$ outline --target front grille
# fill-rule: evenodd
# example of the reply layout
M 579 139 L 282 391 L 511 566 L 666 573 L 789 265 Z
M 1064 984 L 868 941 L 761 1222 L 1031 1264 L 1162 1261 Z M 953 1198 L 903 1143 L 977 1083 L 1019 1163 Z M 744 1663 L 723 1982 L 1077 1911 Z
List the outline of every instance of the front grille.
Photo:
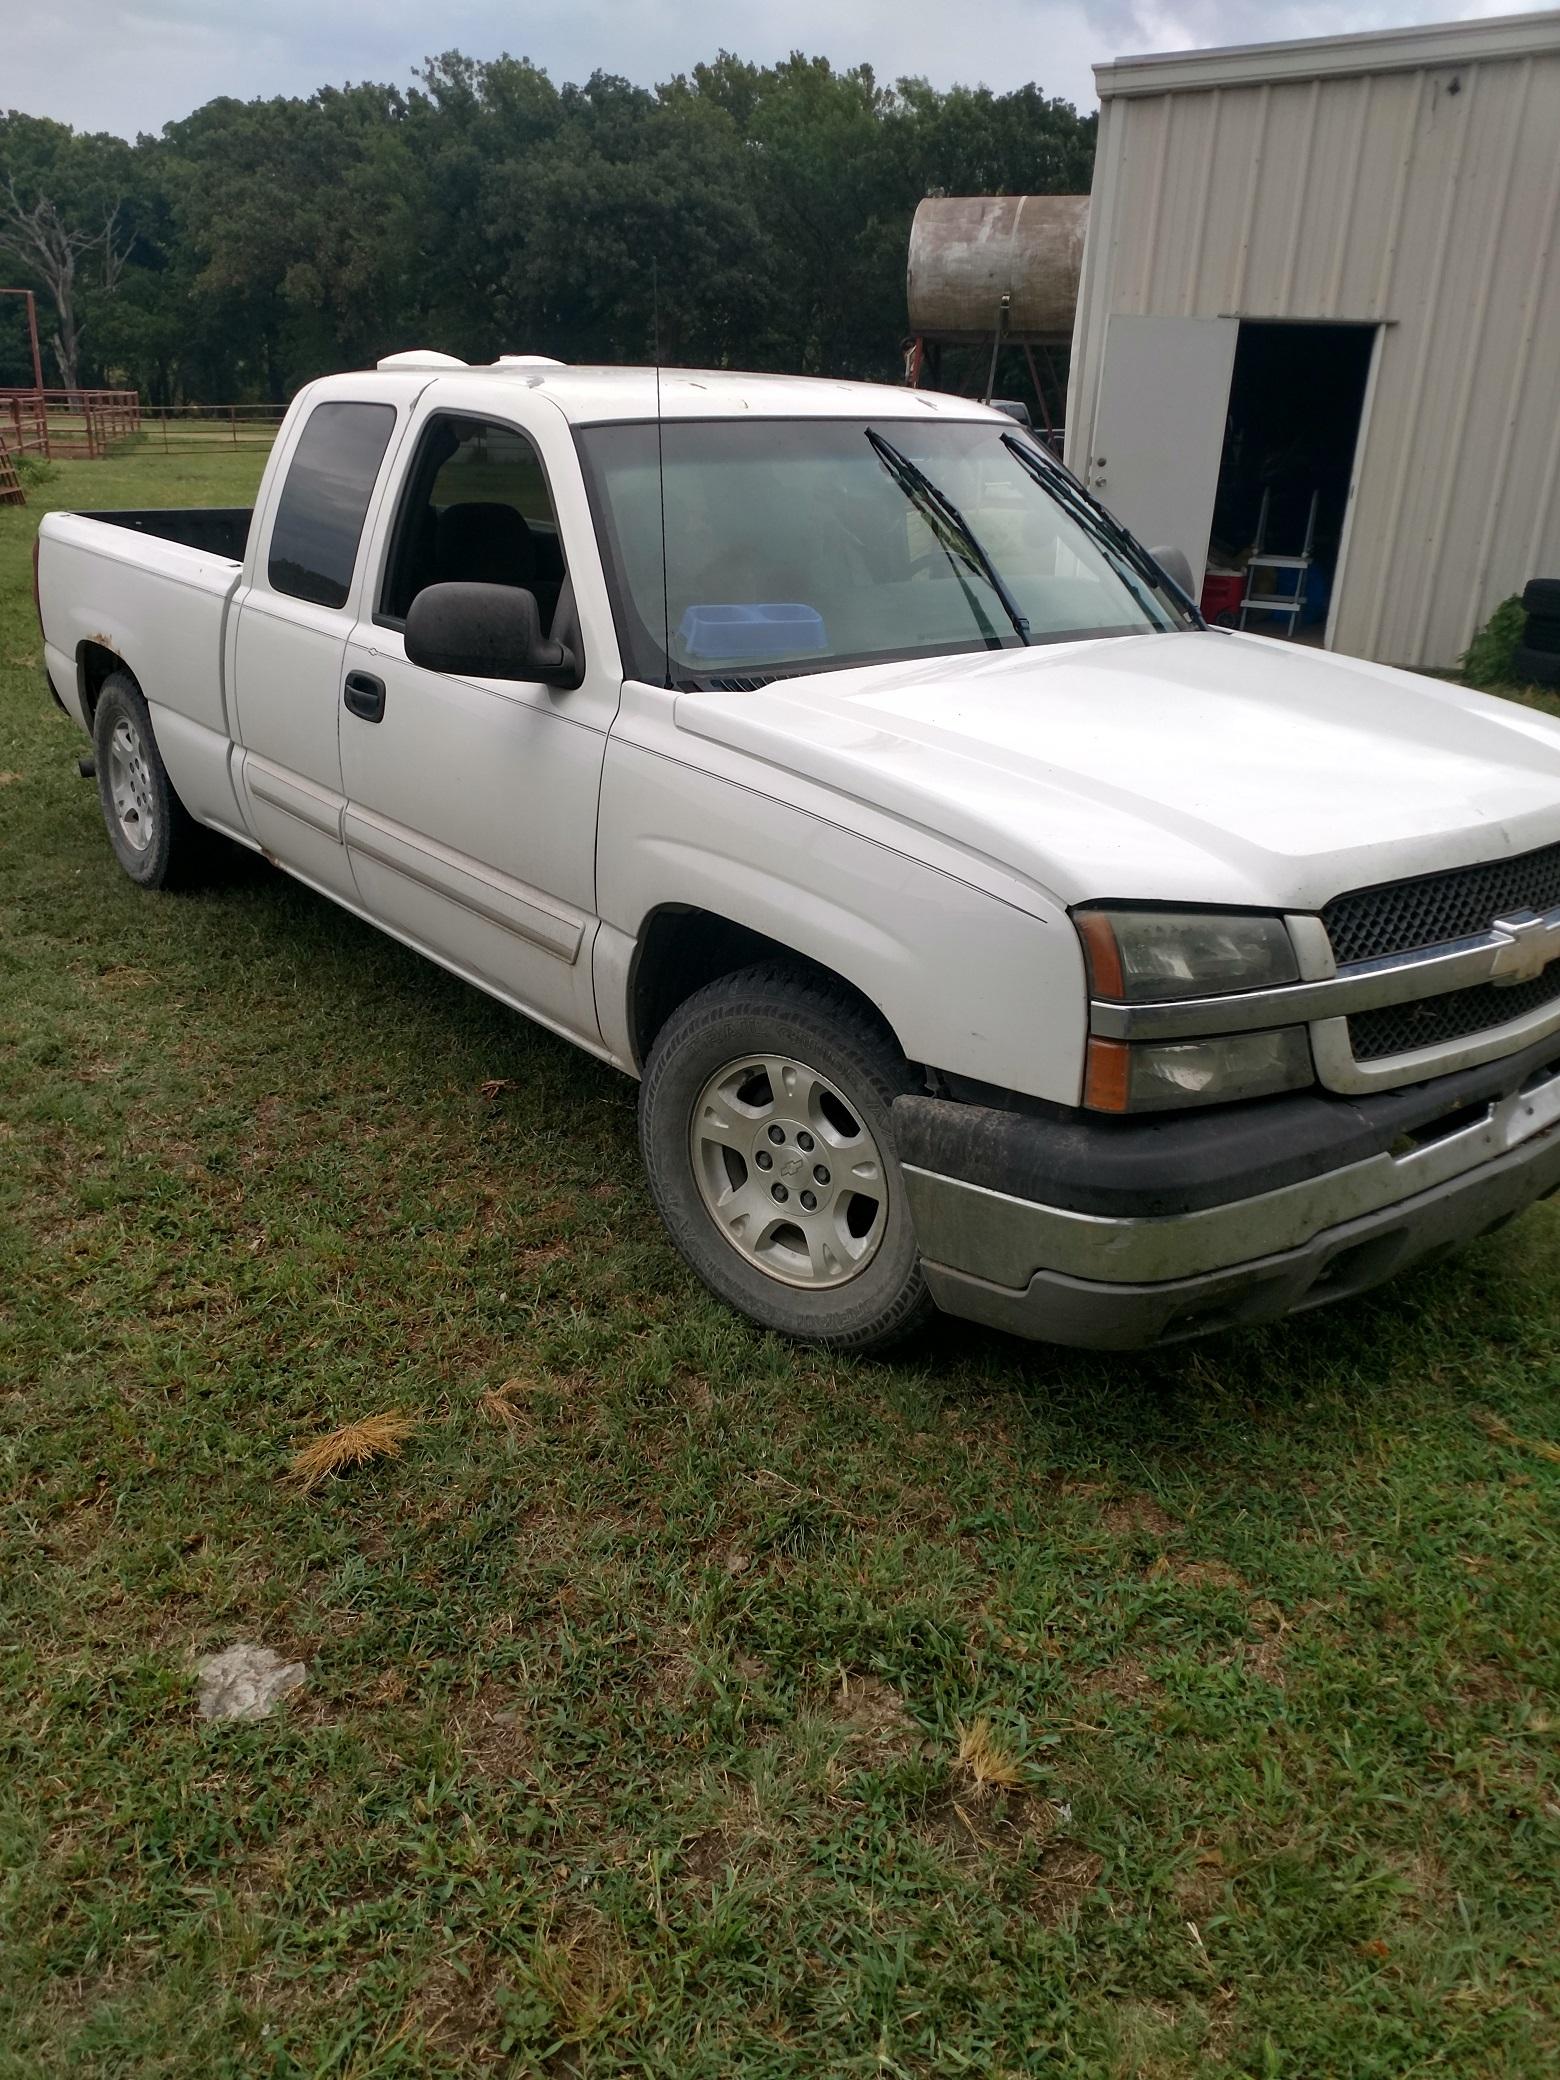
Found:
M 1553 844 L 1526 854 L 1341 895 L 1321 912 L 1337 961 L 1341 964 L 1413 951 L 1487 931 L 1494 919 L 1529 909 L 1543 914 L 1560 904 L 1560 844 Z M 1436 1001 L 1444 1004 L 1479 994 L 1472 990 Z M 1371 1015 L 1372 1018 L 1403 1017 L 1404 1009 Z M 1514 990 L 1495 992 L 1499 997 L 1516 996 Z
M 1560 999 L 1560 961 L 1555 962 L 1535 980 L 1509 986 L 1485 984 L 1412 1002 L 1354 1014 L 1347 1021 L 1354 1059 L 1368 1061 L 1432 1046 L 1448 1045 L 1500 1026 Z

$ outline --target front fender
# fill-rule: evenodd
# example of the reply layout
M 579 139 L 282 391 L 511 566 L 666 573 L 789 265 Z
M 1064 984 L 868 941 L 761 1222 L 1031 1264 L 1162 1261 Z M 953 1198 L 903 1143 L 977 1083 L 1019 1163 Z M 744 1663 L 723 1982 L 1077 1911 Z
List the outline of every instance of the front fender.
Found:
M 736 780 L 614 736 L 605 759 L 599 824 L 598 905 L 604 924 L 601 981 L 603 1023 L 627 1026 L 626 988 L 632 953 L 652 916 L 669 905 L 701 910 L 756 932 L 839 975 L 879 1008 L 909 1060 L 1069 1106 L 1081 1097 L 1087 993 L 1079 943 L 1064 909 L 1029 890 L 1023 907 L 914 852 L 921 835 L 903 828 L 868 836 L 837 821 L 842 804 L 830 797 L 815 806 L 783 801 Z

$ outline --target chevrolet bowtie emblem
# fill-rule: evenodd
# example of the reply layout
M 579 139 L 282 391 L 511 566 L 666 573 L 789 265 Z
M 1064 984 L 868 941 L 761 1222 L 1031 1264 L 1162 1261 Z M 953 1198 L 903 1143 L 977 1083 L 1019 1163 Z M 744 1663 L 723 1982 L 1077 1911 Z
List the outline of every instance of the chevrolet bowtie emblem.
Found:
M 1541 916 L 1530 910 L 1494 920 L 1493 930 L 1507 941 L 1496 951 L 1490 979 L 1498 986 L 1510 986 L 1535 980 L 1560 953 L 1560 908 Z

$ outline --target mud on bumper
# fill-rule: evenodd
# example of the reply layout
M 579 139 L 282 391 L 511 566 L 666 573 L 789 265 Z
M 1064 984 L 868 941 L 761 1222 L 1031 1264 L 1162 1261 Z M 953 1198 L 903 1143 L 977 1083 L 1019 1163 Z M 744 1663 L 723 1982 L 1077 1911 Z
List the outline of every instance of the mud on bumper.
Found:
M 1275 1100 L 1221 1120 L 1216 1112 L 1150 1126 L 1025 1115 L 922 1098 L 899 1099 L 895 1116 L 909 1199 L 929 1288 L 944 1311 L 1017 1334 L 1076 1347 L 1134 1349 L 1256 1323 L 1345 1298 L 1492 1230 L 1560 1187 L 1560 1066 L 1553 1039 L 1526 1055 L 1378 1098 Z

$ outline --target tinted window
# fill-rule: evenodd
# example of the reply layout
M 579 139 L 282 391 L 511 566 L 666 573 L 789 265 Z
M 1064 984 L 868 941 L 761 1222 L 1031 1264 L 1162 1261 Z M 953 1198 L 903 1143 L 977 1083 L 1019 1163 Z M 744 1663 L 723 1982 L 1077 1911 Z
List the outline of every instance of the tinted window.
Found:
M 535 449 L 519 430 L 504 424 L 442 414 L 429 421 L 407 475 L 380 610 L 386 621 L 402 622 L 415 596 L 429 583 L 471 581 L 522 587 L 536 595 L 543 629 L 549 628 L 566 575 L 562 547 L 544 472 Z
M 300 438 L 285 481 L 270 544 L 268 575 L 272 589 L 331 608 L 345 605 L 370 495 L 395 423 L 392 405 L 328 402 L 314 408 Z

